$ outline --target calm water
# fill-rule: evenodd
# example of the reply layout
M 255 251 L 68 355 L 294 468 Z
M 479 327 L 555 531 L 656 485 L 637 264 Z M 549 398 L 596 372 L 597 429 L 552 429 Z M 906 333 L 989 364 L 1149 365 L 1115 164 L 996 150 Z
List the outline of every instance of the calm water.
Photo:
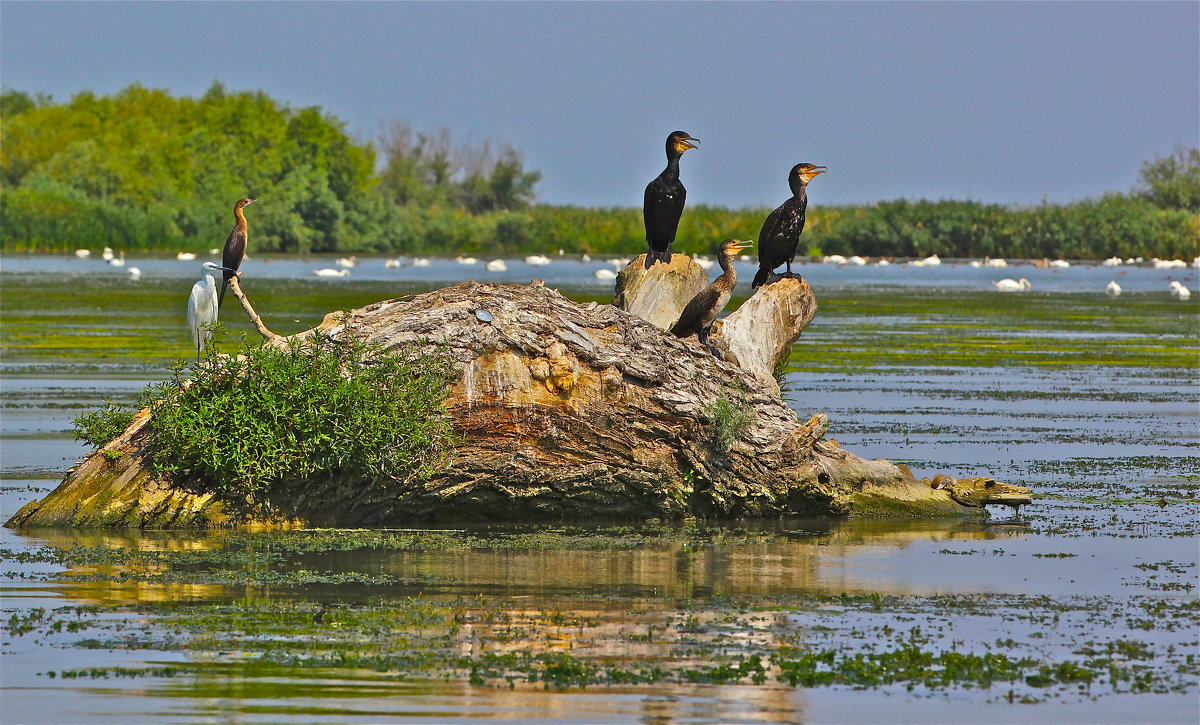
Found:
M 1200 515 L 1199 305 L 1170 298 L 1166 282 L 1177 278 L 1196 290 L 1196 270 L 1097 267 L 980 269 L 948 263 L 936 268 L 803 266 L 822 308 L 797 345 L 783 387 L 799 414 L 826 411 L 833 436 L 856 453 L 906 462 L 919 474 L 989 475 L 1033 487 L 1038 497 L 1019 523 L 998 509 L 990 522 L 850 522 L 807 520 L 637 527 L 610 521 L 552 527 L 281 534 L 44 531 L 0 531 L 4 567 L 0 574 L 0 718 L 5 722 L 338 722 L 508 720 L 558 722 L 1195 722 L 1200 629 L 1196 523 Z M 189 355 L 182 311 L 199 262 L 129 259 L 144 272 L 139 282 L 95 259 L 8 256 L 2 260 L 0 515 L 46 493 L 86 450 L 69 436 L 71 418 L 107 398 L 129 400 L 172 359 Z M 311 272 L 333 261 L 257 259 L 247 261 L 245 287 L 273 330 L 287 333 L 314 325 L 325 312 L 469 279 L 520 283 L 538 276 L 575 299 L 606 299 L 612 285 L 593 276 L 606 263 L 561 260 L 537 269 L 513 259 L 501 274 L 436 259 L 429 267 L 386 269 L 382 259 L 362 259 L 349 278 L 317 279 Z M 1027 660 L 1016 679 L 981 683 L 966 669 L 941 684 L 886 676 L 896 652 L 939 658 L 957 654 Z M 829 652 L 840 682 L 792 685 L 783 675 L 804 653 Z M 1028 277 L 1032 293 L 996 294 L 991 280 Z M 1127 291 L 1115 299 L 1102 293 L 1111 278 Z M 922 665 L 926 672 L 950 668 L 937 658 Z M 230 328 L 247 329 L 228 307 Z

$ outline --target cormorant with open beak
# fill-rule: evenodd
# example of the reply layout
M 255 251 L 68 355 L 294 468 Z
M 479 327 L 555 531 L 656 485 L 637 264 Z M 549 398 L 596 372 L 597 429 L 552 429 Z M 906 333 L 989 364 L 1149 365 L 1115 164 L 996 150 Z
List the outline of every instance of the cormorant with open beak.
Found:
M 808 163 L 800 163 L 793 167 L 789 176 L 789 183 L 793 196 L 773 211 L 768 217 L 761 228 L 758 241 L 760 267 L 751 286 L 755 288 L 785 277 L 794 278 L 791 266 L 795 256 L 800 236 L 804 228 L 807 203 L 806 187 L 811 179 L 827 170 L 825 166 L 818 166 Z M 773 276 L 772 271 L 785 262 L 788 268 L 784 275 Z
M 223 277 L 218 299 L 218 307 L 222 302 L 231 278 L 237 271 L 245 256 L 248 237 L 248 231 L 247 222 L 242 209 L 257 200 L 256 199 L 244 198 L 237 201 L 234 206 L 235 224 L 224 245 L 222 257 Z
M 649 269 L 655 262 L 661 261 L 669 264 L 671 257 L 670 246 L 674 241 L 678 225 L 685 203 L 686 191 L 679 178 L 679 158 L 688 150 L 697 147 L 693 144 L 700 141 L 681 131 L 675 131 L 668 136 L 665 145 L 668 162 L 662 173 L 647 185 L 644 196 L 644 219 L 646 238 L 649 247 L 645 260 L 645 268 Z
M 675 325 L 671 329 L 671 333 L 681 338 L 697 335 L 700 341 L 714 356 L 721 358 L 719 352 L 708 344 L 709 332 L 721 311 L 725 308 L 736 285 L 737 277 L 733 262 L 736 255 L 753 244 L 752 242 L 729 239 L 721 243 L 718 255 L 718 262 L 723 271 L 721 275 L 689 301 Z

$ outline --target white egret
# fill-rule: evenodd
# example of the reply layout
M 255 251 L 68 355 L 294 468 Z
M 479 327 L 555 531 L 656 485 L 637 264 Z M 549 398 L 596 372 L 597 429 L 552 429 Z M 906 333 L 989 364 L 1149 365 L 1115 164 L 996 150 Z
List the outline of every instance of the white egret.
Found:
M 197 349 L 197 363 L 205 346 L 212 335 L 212 327 L 218 320 L 218 294 L 217 273 L 226 269 L 214 262 L 204 262 L 201 279 L 192 286 L 188 304 L 188 323 L 191 330 L 192 340 Z
M 589 254 L 585 253 L 581 255 L 581 256 L 579 261 L 583 263 L 591 263 L 592 259 Z
M 1118 296 L 1123 292 L 1120 286 L 1115 280 L 1110 282 L 1106 287 L 1106 293 L 1111 296 Z
M 1027 290 L 1031 288 L 1031 283 L 1026 279 L 1021 277 L 1020 281 L 1007 278 L 999 281 L 993 282 L 993 286 L 999 291 L 1010 292 L 1017 292 Z

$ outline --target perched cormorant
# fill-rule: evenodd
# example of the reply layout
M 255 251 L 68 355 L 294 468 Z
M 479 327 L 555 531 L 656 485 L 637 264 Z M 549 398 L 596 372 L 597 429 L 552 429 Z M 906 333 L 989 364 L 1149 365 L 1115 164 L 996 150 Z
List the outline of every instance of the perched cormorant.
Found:
M 708 334 L 718 315 L 725 307 L 736 285 L 737 275 L 733 265 L 734 257 L 743 250 L 752 246 L 752 242 L 729 239 L 722 242 L 718 255 L 718 262 L 723 272 L 720 276 L 689 301 L 682 312 L 679 319 L 671 329 L 671 333 L 683 339 L 696 333 L 700 341 L 714 356 L 721 358 L 720 354 L 708 344 Z
M 223 249 L 222 258 L 222 264 L 224 268 L 222 284 L 218 297 L 218 306 L 222 303 L 231 277 L 239 268 L 245 256 L 248 235 L 246 219 L 242 211 L 244 207 L 256 201 L 256 199 L 245 198 L 237 201 L 234 206 L 235 225 L 228 237 Z
M 826 171 L 826 167 L 802 162 L 793 167 L 789 176 L 789 185 L 794 195 L 773 211 L 768 217 L 761 228 L 758 241 L 760 267 L 751 286 L 755 288 L 774 280 L 770 279 L 772 271 L 780 265 L 787 263 L 787 273 L 775 278 L 794 277 L 790 265 L 794 259 L 799 239 L 804 227 L 807 202 L 806 188 L 809 181 L 817 175 Z
M 696 147 L 692 142 L 700 142 L 685 132 L 675 131 L 667 137 L 665 146 L 668 163 L 662 173 L 647 185 L 644 196 L 644 219 L 646 238 L 649 247 L 645 261 L 645 268 L 649 269 L 657 260 L 669 264 L 671 257 L 670 246 L 674 241 L 680 217 L 685 203 L 686 191 L 679 179 L 679 158 L 685 151 Z

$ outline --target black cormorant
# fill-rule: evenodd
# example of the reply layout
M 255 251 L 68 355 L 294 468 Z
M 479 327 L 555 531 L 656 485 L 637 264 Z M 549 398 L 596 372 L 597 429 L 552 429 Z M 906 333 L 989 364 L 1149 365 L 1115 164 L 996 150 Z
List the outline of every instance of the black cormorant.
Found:
M 760 267 L 752 283 L 754 288 L 783 277 L 795 277 L 791 269 L 791 264 L 794 259 L 799 239 L 804 227 L 807 202 L 806 188 L 809 181 L 817 175 L 826 171 L 826 167 L 801 162 L 793 167 L 789 176 L 789 185 L 794 195 L 773 211 L 768 217 L 761 228 L 758 241 Z M 773 270 L 783 263 L 787 263 L 787 273 L 774 279 L 770 279 Z
M 737 275 L 733 265 L 734 257 L 743 250 L 752 246 L 752 242 L 729 239 L 721 243 L 718 255 L 718 261 L 723 272 L 720 276 L 688 302 L 675 325 L 671 329 L 671 333 L 682 339 L 696 334 L 701 342 L 714 356 L 721 358 L 720 354 L 708 344 L 709 331 L 720 313 L 725 307 L 736 285 Z
M 231 278 L 238 269 L 244 258 L 247 244 L 248 233 L 247 222 L 242 210 L 246 206 L 256 201 L 256 199 L 246 198 L 237 201 L 234 206 L 235 225 L 228 237 L 223 249 L 222 260 L 222 266 L 224 267 L 222 284 L 218 297 L 218 307 L 222 302 Z
M 665 146 L 668 163 L 662 173 L 647 185 L 644 196 L 644 218 L 646 238 L 649 247 L 645 260 L 645 268 L 649 269 L 657 260 L 669 264 L 671 257 L 670 246 L 674 241 L 680 217 L 685 204 L 686 190 L 679 179 L 679 158 L 685 151 L 696 147 L 692 142 L 700 142 L 685 132 L 675 131 L 667 137 Z

